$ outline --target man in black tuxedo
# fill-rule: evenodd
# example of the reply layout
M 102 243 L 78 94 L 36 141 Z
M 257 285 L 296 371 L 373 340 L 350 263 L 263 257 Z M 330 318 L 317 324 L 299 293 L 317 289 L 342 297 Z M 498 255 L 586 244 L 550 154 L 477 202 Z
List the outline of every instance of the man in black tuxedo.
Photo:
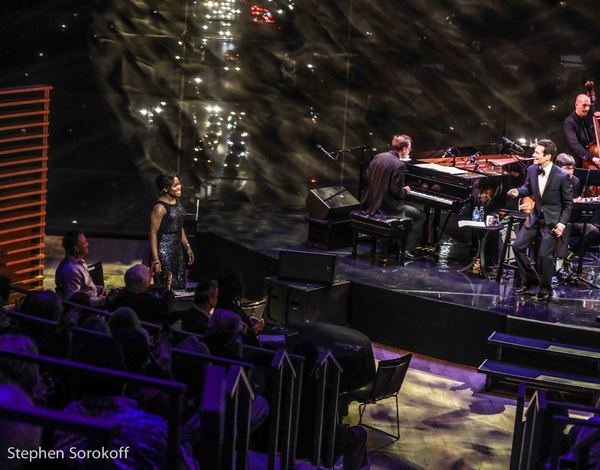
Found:
M 406 251 L 405 256 L 410 259 L 417 257 L 415 250 L 422 234 L 424 224 L 426 220 L 426 215 L 423 211 L 405 203 L 407 197 L 410 193 L 410 187 L 404 185 L 406 169 L 405 161 L 409 160 L 412 147 L 412 140 L 408 135 L 398 134 L 393 136 L 391 150 L 376 155 L 371 161 L 367 170 L 368 188 L 361 202 L 360 209 L 371 214 L 380 213 L 393 216 L 409 217 L 413 222 L 412 227 L 406 241 Z
M 596 107 L 591 102 L 590 97 L 584 94 L 579 94 L 576 98 L 574 111 L 569 114 L 563 123 L 563 132 L 566 143 L 570 149 L 572 154 L 576 159 L 580 168 L 583 160 L 588 160 L 596 165 L 600 165 L 600 159 L 592 155 L 586 148 L 595 140 L 595 135 L 592 117 Z
M 552 287 L 551 280 L 554 269 L 554 262 L 557 238 L 561 237 L 570 218 L 573 202 L 573 196 L 572 185 L 568 174 L 551 162 L 556 153 L 556 146 L 551 140 L 539 140 L 533 154 L 534 163 L 529 167 L 526 180 L 523 186 L 509 190 L 507 194 L 511 197 L 531 196 L 535 202 L 535 207 L 519 232 L 513 246 L 517 263 L 520 285 L 517 289 L 517 293 L 524 294 L 530 291 L 539 283 L 539 289 L 535 299 L 539 301 L 548 301 L 552 295 Z M 539 279 L 527 255 L 527 251 L 539 234 L 541 238 L 538 247 Z

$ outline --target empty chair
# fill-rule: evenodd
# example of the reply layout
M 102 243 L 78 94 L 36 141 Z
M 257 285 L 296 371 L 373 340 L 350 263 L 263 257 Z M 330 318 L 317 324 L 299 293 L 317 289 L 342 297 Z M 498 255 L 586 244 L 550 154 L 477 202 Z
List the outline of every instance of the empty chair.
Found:
M 403 382 L 413 354 L 408 354 L 395 359 L 379 361 L 378 368 L 375 377 L 370 383 L 356 390 L 348 392 L 346 396 L 348 402 L 355 401 L 359 401 L 359 424 L 384 433 L 392 437 L 397 440 L 400 434 L 399 425 L 399 421 L 398 394 Z M 380 429 L 364 424 L 362 420 L 366 406 L 394 396 L 396 403 L 396 420 L 397 434 L 388 433 Z

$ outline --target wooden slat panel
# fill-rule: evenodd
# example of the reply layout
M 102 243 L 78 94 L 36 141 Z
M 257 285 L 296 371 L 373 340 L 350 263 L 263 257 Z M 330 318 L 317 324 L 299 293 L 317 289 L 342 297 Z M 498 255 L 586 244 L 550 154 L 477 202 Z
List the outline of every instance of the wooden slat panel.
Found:
M 34 266 L 15 270 L 3 267 L 0 267 L 0 274 L 7 276 L 12 280 L 16 277 L 23 275 L 43 275 L 44 268 L 44 264 L 37 264 Z
M 45 248 L 45 243 L 43 242 L 32 243 L 29 239 L 28 241 L 18 243 L 16 242 L 11 243 L 9 246 L 5 247 L 0 246 L 0 255 L 7 256 L 13 255 L 19 253 L 26 253 L 29 251 L 39 250 Z
M 16 177 L 17 176 L 30 175 L 38 173 L 43 173 L 47 172 L 47 168 L 33 168 L 31 169 L 23 170 L 19 171 L 1 172 L 0 173 L 0 179 Z
M 22 233 L 12 233 L 0 234 L 0 250 L 7 250 L 13 244 L 17 245 L 22 242 L 26 241 L 32 244 L 37 243 L 37 240 L 43 240 L 45 237 L 44 233 L 36 232 L 29 230 L 22 230 Z
M 49 122 L 45 121 L 43 122 L 36 122 L 17 124 L 5 126 L 0 126 L 0 131 L 15 130 L 17 130 L 23 128 L 33 128 L 40 127 L 45 128 L 49 127 Z
M 30 163 L 43 162 L 47 161 L 47 157 L 42 155 L 38 155 L 34 156 L 25 156 L 27 157 L 20 156 L 12 158 L 5 158 L 0 161 L 0 168 L 4 168 L 12 166 L 22 165 Z
M 45 199 L 38 198 L 35 200 L 26 200 L 18 202 L 14 201 L 10 201 L 6 202 L 0 204 L 0 213 L 4 212 L 15 211 L 28 208 L 39 206 L 44 206 L 46 202 Z M 0 223 L 2 222 L 11 220 L 10 218 L 6 219 L 4 218 L 0 219 Z
M 39 146 L 17 147 L 16 147 L 4 150 L 0 150 L 0 155 L 12 155 L 14 154 L 27 152 L 41 150 L 46 150 L 48 149 L 48 145 L 37 145 Z
M 45 277 L 43 275 L 40 275 L 31 277 L 21 276 L 24 278 L 17 280 L 13 280 L 12 282 L 17 284 L 18 282 L 19 286 L 24 286 L 30 284 L 38 283 L 42 283 Z
M 2 188 L 7 189 L 22 187 L 27 186 L 37 186 L 39 185 L 44 186 L 47 182 L 47 178 L 38 178 L 36 179 L 24 179 L 20 181 L 16 180 L 8 182 L 2 184 Z
M 33 86 L 18 87 L 6 88 L 0 89 L 0 95 L 19 94 L 26 93 L 30 93 L 38 91 L 42 92 L 46 92 L 51 91 L 53 87 L 49 85 L 31 85 Z
M 22 255 L 18 256 L 8 257 L 1 262 L 0 261 L 0 266 L 7 268 L 13 268 L 20 265 L 34 261 L 44 260 L 44 254 L 33 254 L 35 255 L 23 256 Z
M 0 104 L 0 108 L 5 107 L 15 106 L 19 106 L 33 104 L 44 104 L 48 103 L 49 100 L 45 99 L 41 98 L 43 99 L 35 99 L 25 100 L 11 101 L 1 102 Z
M 44 110 L 42 111 L 25 112 L 21 113 L 4 114 L 4 115 L 0 114 L 0 119 L 8 119 L 20 117 L 37 116 L 45 116 L 49 114 L 49 111 Z
M 0 184 L 2 188 L 0 195 L 0 272 L 8 275 L 13 282 L 20 281 L 32 289 L 41 289 L 43 285 L 45 239 L 46 191 L 50 104 L 50 87 L 45 85 L 0 89 L 0 137 Z
M 44 209 L 39 211 L 35 211 L 23 212 L 23 213 L 4 218 L 0 222 L 2 224 L 11 222 L 16 221 L 42 217 L 43 216 L 45 217 L 46 213 Z M 1 234 L 1 227 L 0 232 Z
M 40 133 L 42 134 L 37 133 L 39 134 L 34 134 L 22 136 L 13 137 L 5 138 L 0 138 L 0 144 L 5 143 L 21 141 L 46 138 L 50 137 L 48 133 Z
M 18 190 L 8 191 L 3 191 L 0 195 L 0 201 L 6 201 L 12 199 L 18 198 L 22 198 L 39 195 L 40 196 L 46 194 L 46 191 L 41 189 L 35 189 L 29 190 L 22 189 Z

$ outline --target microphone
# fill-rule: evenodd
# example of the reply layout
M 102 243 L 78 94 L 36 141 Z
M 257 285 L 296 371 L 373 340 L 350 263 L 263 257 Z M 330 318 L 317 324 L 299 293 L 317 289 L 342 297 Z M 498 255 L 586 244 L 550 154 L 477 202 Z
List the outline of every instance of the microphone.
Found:
M 450 156 L 454 156 L 454 148 L 452 147 L 448 147 L 450 148 L 445 149 L 441 157 L 442 158 L 444 158 Z
M 516 152 L 521 154 L 524 153 L 524 149 L 519 145 L 515 142 L 505 137 L 501 138 L 503 144 L 506 145 L 509 150 L 511 149 L 516 151 Z
M 331 153 L 324 149 L 321 145 L 317 144 L 316 147 L 318 149 L 324 153 L 330 158 L 333 160 L 336 160 L 337 158 L 337 156 L 334 157 Z
M 481 152 L 478 151 L 472 155 L 471 154 L 468 158 L 468 163 L 476 163 L 477 161 L 477 157 L 480 156 L 481 156 Z

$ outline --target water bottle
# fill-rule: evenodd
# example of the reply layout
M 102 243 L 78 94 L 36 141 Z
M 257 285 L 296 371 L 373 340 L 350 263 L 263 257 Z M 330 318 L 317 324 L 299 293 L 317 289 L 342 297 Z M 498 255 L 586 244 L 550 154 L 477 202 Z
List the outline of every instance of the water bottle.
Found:
M 594 283 L 595 279 L 595 272 L 593 268 L 593 266 L 588 273 L 587 278 L 588 281 L 592 283 Z
M 483 206 L 480 206 L 479 209 L 479 221 L 481 221 L 485 222 L 485 212 Z
M 479 215 L 480 217 L 480 215 L 478 207 L 474 207 L 472 214 L 472 221 L 473 221 L 477 222 L 480 221 Z

